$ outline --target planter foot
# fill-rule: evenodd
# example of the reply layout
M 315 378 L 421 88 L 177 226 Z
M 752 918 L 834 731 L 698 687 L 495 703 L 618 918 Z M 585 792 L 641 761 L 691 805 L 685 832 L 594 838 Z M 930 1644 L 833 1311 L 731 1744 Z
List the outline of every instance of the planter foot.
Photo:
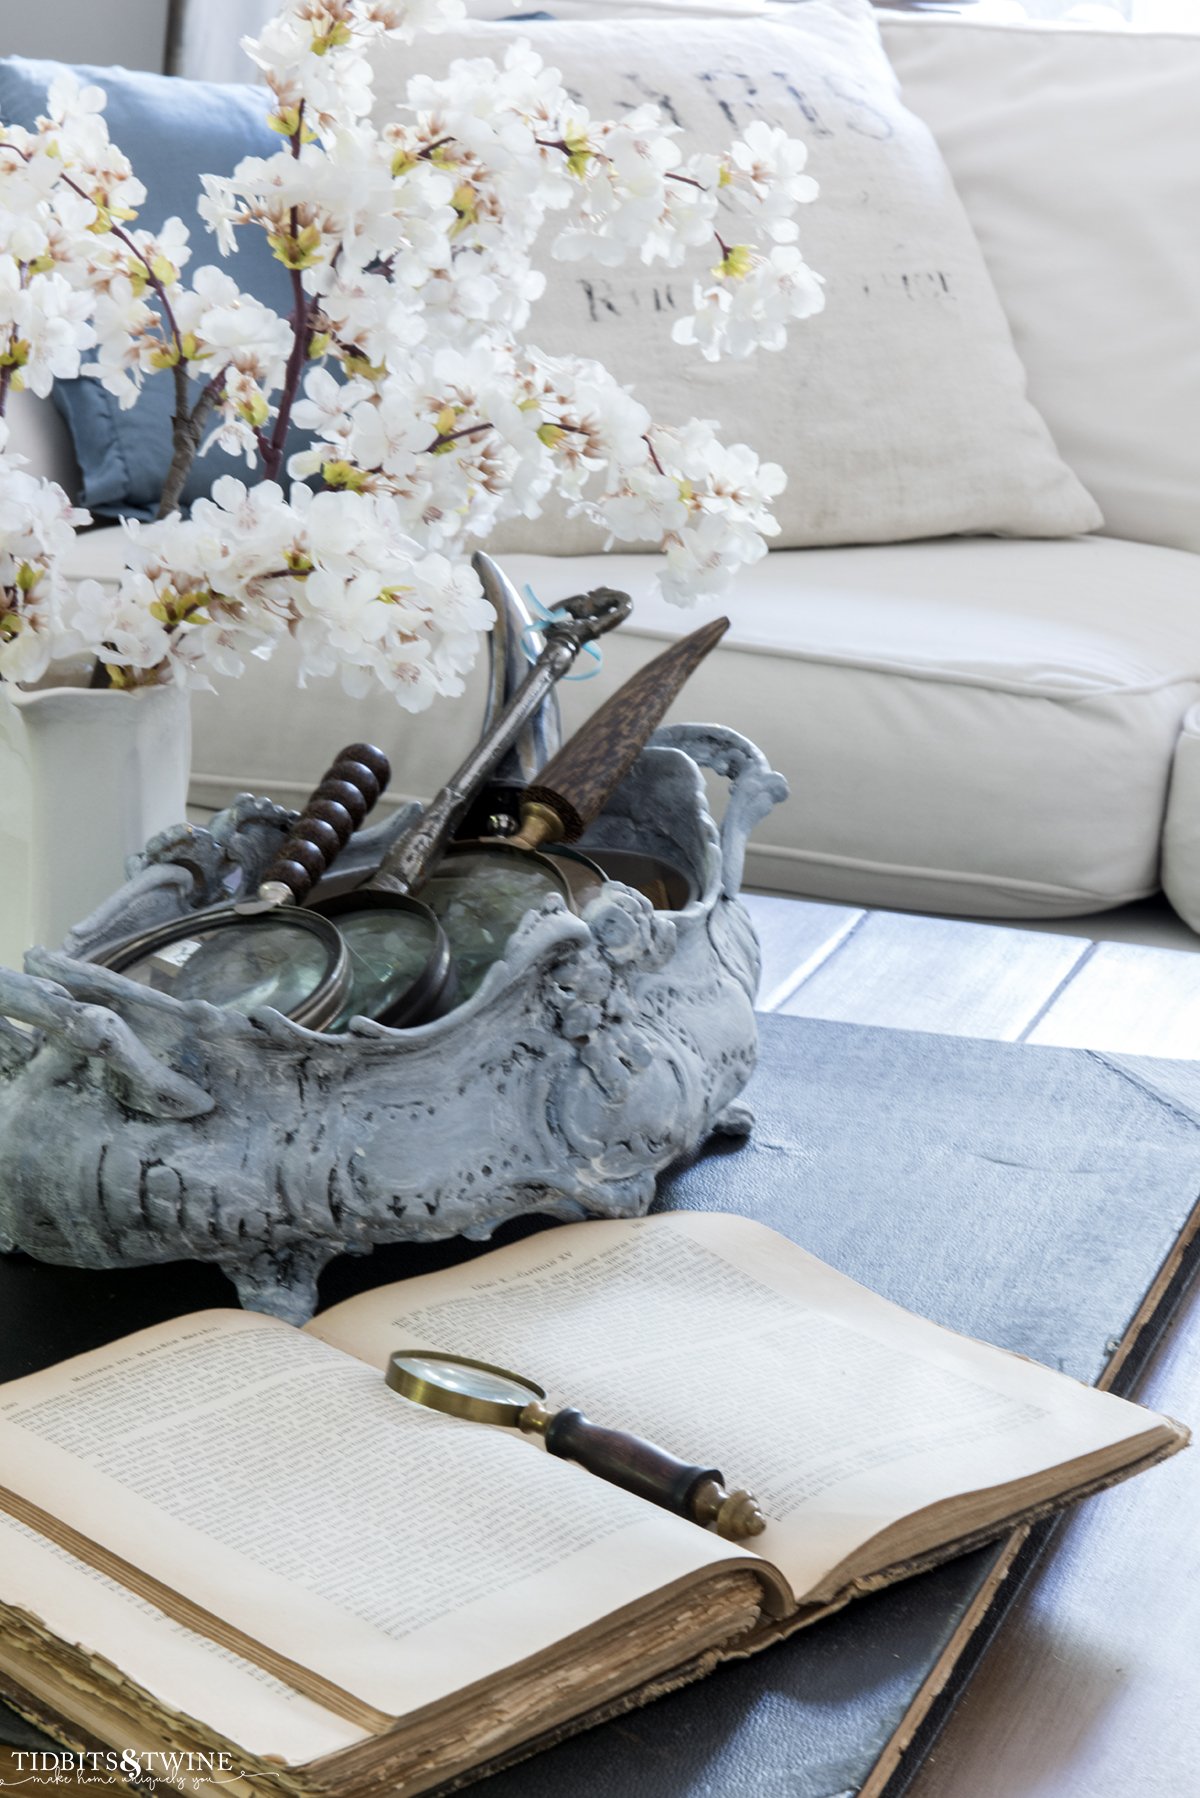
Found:
M 711 1126 L 710 1134 L 737 1139 L 745 1139 L 749 1137 L 754 1127 L 755 1115 L 753 1108 L 739 1102 L 733 1102 L 718 1113 Z

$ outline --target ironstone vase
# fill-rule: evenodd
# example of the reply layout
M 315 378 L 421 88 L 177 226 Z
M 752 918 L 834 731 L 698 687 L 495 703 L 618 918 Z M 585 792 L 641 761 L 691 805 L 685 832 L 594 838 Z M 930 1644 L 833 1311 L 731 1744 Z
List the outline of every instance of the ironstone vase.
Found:
M 0 963 L 17 964 L 32 943 L 58 945 L 70 927 L 124 881 L 127 860 L 150 839 L 185 817 L 190 760 L 189 694 L 174 685 L 129 691 L 89 690 L 85 684 L 90 664 L 58 665 L 45 680 L 29 690 L 0 683 Z

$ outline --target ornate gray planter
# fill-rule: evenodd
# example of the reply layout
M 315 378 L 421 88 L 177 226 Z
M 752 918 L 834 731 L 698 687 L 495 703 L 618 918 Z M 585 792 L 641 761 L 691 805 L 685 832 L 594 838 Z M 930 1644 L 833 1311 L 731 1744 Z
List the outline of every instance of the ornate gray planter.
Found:
M 318 1272 L 333 1256 L 403 1239 L 486 1238 L 502 1220 L 529 1211 L 565 1218 L 639 1215 L 651 1203 L 656 1175 L 715 1131 L 745 1132 L 751 1118 L 736 1102 L 754 1064 L 758 947 L 738 894 L 748 833 L 787 790 L 748 741 L 720 727 L 674 726 L 659 731 L 587 841 L 663 854 L 689 870 L 700 896 L 682 912 L 658 912 L 628 887 L 611 882 L 580 919 L 552 900 L 526 920 L 473 999 L 434 1024 L 394 1031 L 361 1019 L 344 1036 L 314 1034 L 267 1010 L 251 1019 L 155 993 L 81 959 L 123 934 L 223 897 L 234 879 L 256 880 L 291 815 L 265 800 L 241 799 L 206 832 L 179 828 L 153 842 L 127 885 L 69 937 L 64 952 L 31 951 L 24 974 L 0 969 L 0 1244 L 51 1262 L 102 1268 L 188 1258 L 216 1261 L 234 1281 L 243 1304 L 300 1323 L 314 1310 Z M 409 809 L 362 837 L 345 859 L 366 867 L 412 815 Z M 731 778 L 729 802 L 719 832 L 705 801 L 703 766 Z

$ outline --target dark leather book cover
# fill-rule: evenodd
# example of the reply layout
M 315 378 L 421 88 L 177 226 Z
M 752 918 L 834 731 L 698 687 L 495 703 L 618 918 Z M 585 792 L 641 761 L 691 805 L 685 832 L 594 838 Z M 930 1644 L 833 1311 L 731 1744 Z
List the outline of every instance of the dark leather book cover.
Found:
M 755 1217 L 889 1298 L 950 1327 L 1031 1356 L 1084 1380 L 1128 1393 L 1192 1272 L 1200 1190 L 1200 1080 L 1189 1066 L 770 1016 L 763 1018 L 760 1063 L 748 1094 L 758 1121 L 747 1144 L 719 1144 L 663 1181 L 658 1206 L 725 1210 Z M 488 1798 L 629 1798 L 871 1798 L 900 1791 L 1048 1532 L 1042 1525 L 1029 1536 L 987 1547 L 870 1597 L 748 1660 L 727 1663 L 700 1684 L 685 1684 L 645 1709 L 628 1710 L 488 1778 Z M 233 1299 L 219 1274 L 193 1266 L 103 1274 L 44 1268 L 14 1256 L 0 1259 L 0 1378 L 11 1378 L 169 1315 Z M 323 1303 L 483 1251 L 459 1242 L 379 1251 L 367 1261 L 339 1261 L 322 1282 Z M 18 1719 L 0 1711 L 0 1741 L 42 1741 Z

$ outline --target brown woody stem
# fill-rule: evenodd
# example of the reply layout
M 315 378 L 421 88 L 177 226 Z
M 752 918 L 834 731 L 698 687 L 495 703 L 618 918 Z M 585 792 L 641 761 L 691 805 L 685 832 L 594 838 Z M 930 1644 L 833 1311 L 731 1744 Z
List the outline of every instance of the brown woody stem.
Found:
M 290 418 L 307 355 L 311 329 L 311 317 L 317 303 L 315 295 L 311 301 L 304 291 L 299 271 L 293 270 L 291 274 L 294 301 L 291 319 L 293 339 L 274 428 L 270 438 L 259 443 L 267 479 L 276 480 L 280 473 Z M 293 208 L 293 233 L 296 228 Z
M 266 477 L 274 482 L 280 474 L 290 418 L 308 353 L 313 315 L 317 305 L 316 295 L 311 299 L 305 294 L 300 270 L 291 269 L 293 307 L 290 321 L 293 338 L 285 374 L 285 380 L 274 428 L 269 439 L 258 433 L 258 441 Z M 304 101 L 298 110 L 297 127 L 290 140 L 291 155 L 297 160 L 300 156 L 303 138 Z M 290 212 L 290 230 L 293 243 L 298 240 L 299 222 L 297 208 L 293 206 Z
M 494 428 L 490 421 L 484 421 L 475 425 L 440 434 L 426 447 L 424 453 L 435 453 L 442 448 L 456 441 L 474 436 Z
M 173 417 L 173 456 L 164 485 L 157 513 L 159 519 L 166 517 L 177 508 L 188 474 L 199 451 L 205 423 L 220 390 L 224 377 L 224 370 L 203 388 L 194 406 L 190 405 L 189 382 L 186 363 L 182 360 L 173 367 L 175 390 L 175 409 Z

